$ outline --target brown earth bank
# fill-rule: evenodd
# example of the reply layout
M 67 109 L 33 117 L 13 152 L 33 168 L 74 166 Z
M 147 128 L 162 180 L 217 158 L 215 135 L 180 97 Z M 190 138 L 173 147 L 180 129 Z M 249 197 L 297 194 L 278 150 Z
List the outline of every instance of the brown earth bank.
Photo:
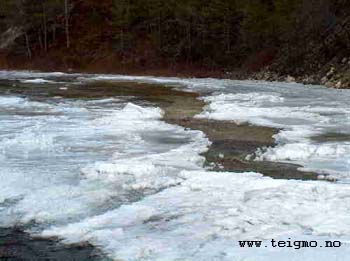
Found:
M 331 88 L 346 89 L 350 89 L 350 58 L 344 57 L 336 57 L 331 61 L 325 64 L 319 71 L 302 74 L 297 75 L 297 76 L 272 69 L 268 65 L 257 71 L 252 71 L 242 68 L 233 69 L 221 68 L 212 68 L 199 65 L 182 63 L 170 64 L 165 61 L 149 62 L 143 60 L 131 61 L 126 61 L 115 54 L 107 52 L 96 57 L 92 60 L 82 57 L 60 55 L 56 53 L 50 54 L 41 57 L 33 58 L 30 62 L 27 58 L 20 56 L 0 56 L 0 70 L 28 70 L 49 72 L 54 71 L 60 71 L 70 73 L 90 73 L 113 74 L 152 76 L 195 78 L 212 78 L 242 80 L 258 80 L 297 83 L 317 85 L 323 85 Z
M 201 68 L 199 66 L 187 65 L 180 65 L 180 64 L 171 66 L 167 65 L 147 66 L 136 65 L 128 66 L 122 65 L 118 58 L 112 55 L 107 59 L 102 59 L 97 62 L 76 66 L 66 65 L 61 62 L 57 62 L 46 58 L 38 58 L 33 61 L 29 61 L 22 57 L 13 57 L 13 60 L 9 61 L 10 57 L 2 57 L 0 54 L 0 70 L 24 70 L 48 72 L 54 72 L 58 71 L 68 73 L 89 73 L 112 74 L 147 76 L 172 77 L 178 77 L 189 78 L 193 77 L 198 78 L 228 78 L 233 75 L 227 75 L 227 73 L 222 70 L 215 69 Z M 236 72 L 234 78 L 242 79 L 241 73 L 238 78 Z

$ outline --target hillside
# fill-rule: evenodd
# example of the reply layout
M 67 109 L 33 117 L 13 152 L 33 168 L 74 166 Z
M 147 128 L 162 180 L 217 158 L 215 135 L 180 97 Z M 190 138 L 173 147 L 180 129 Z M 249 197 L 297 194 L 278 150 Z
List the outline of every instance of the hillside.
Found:
M 77 71 L 106 72 L 137 74 L 182 75 L 203 77 L 207 76 L 297 81 L 308 83 L 319 83 L 338 88 L 350 88 L 350 8 L 346 0 L 250 0 L 216 0 L 205 2 L 197 0 L 152 0 L 146 1 L 132 0 L 47 0 L 43 1 L 13 0 L 0 3 L 0 50 L 0 66 L 4 68 Z

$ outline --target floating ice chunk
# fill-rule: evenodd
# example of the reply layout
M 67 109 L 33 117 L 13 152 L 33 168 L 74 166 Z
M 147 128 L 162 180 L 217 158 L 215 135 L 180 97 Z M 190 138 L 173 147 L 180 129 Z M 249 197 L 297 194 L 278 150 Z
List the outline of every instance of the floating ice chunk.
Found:
M 261 153 L 257 153 L 257 160 L 280 161 L 303 161 L 319 159 L 327 159 L 327 160 L 331 158 L 335 159 L 339 155 L 343 155 L 350 152 L 350 144 L 324 144 L 321 146 L 316 144 L 302 143 L 287 143 L 289 144 L 280 145 L 274 148 L 268 148 L 265 152 Z
M 208 96 L 204 98 L 205 101 L 214 102 L 221 102 L 236 101 L 247 102 L 246 105 L 253 104 L 275 103 L 280 103 L 284 101 L 284 98 L 282 97 L 278 94 L 273 94 L 251 93 L 246 93 L 242 94 L 241 93 L 237 94 L 221 94 L 213 96 Z
M 38 84 L 51 83 L 55 83 L 54 81 L 42 79 L 40 78 L 36 79 L 31 79 L 25 80 L 21 80 L 22 83 L 34 83 Z

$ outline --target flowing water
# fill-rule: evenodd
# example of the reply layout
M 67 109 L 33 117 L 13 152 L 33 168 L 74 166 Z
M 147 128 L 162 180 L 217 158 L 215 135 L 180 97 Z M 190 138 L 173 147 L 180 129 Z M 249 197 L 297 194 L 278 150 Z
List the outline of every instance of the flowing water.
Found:
M 50 73 L 4 72 L 0 76 L 0 228 L 24 227 L 30 235 L 43 238 L 57 238 L 65 244 L 79 244 L 86 242 L 99 248 L 106 257 L 119 260 L 255 260 L 345 260 L 350 253 L 346 243 L 350 237 L 350 102 L 350 91 L 333 90 L 322 87 L 293 84 L 207 79 L 191 79 Z M 253 160 L 286 162 L 300 164 L 302 169 L 318 173 L 320 179 L 335 179 L 335 182 L 318 181 L 275 180 L 256 173 L 239 173 L 215 172 L 204 168 L 204 159 L 200 154 L 206 151 L 210 143 L 203 133 L 163 122 L 161 109 L 148 102 L 125 96 L 66 98 L 52 93 L 68 93 L 77 86 L 83 87 L 89 84 L 116 81 L 153 83 L 200 93 L 208 105 L 197 117 L 274 127 L 282 130 L 274 137 L 278 145 L 272 148 L 261 148 L 248 157 Z M 339 240 L 343 242 L 342 248 L 293 249 L 277 248 L 246 249 L 238 247 L 237 240 L 266 240 L 288 238 L 299 240 Z

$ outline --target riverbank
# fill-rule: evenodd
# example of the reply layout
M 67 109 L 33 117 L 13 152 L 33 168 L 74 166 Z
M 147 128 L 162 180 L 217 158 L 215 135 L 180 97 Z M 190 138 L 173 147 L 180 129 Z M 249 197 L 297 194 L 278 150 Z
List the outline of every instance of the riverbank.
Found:
M 350 89 L 350 72 L 348 69 L 350 62 L 346 57 L 342 62 L 332 65 L 325 66 L 326 68 L 319 71 L 315 73 L 306 74 L 297 76 L 292 76 L 288 74 L 280 74 L 274 71 L 268 69 L 264 69 L 258 72 L 249 74 L 242 79 L 255 80 L 272 81 L 293 83 L 300 83 L 308 85 L 323 85 L 330 88 L 343 89 Z
M 281 72 L 265 67 L 258 71 L 250 71 L 243 69 L 214 69 L 196 66 L 192 65 L 180 64 L 172 66 L 138 67 L 131 66 L 129 67 L 120 66 L 120 64 L 103 59 L 95 63 L 88 64 L 83 68 L 72 68 L 65 66 L 47 65 L 45 60 L 40 60 L 28 63 L 25 62 L 17 64 L 0 64 L 2 70 L 24 70 L 48 72 L 59 71 L 69 73 L 87 73 L 116 74 L 136 76 L 174 77 L 185 78 L 212 78 L 238 80 L 256 80 L 276 82 L 299 83 L 309 85 L 323 85 L 330 88 L 343 89 L 350 89 L 350 59 L 345 58 L 333 61 L 323 66 L 320 70 L 306 73 L 297 76 L 286 72 Z

